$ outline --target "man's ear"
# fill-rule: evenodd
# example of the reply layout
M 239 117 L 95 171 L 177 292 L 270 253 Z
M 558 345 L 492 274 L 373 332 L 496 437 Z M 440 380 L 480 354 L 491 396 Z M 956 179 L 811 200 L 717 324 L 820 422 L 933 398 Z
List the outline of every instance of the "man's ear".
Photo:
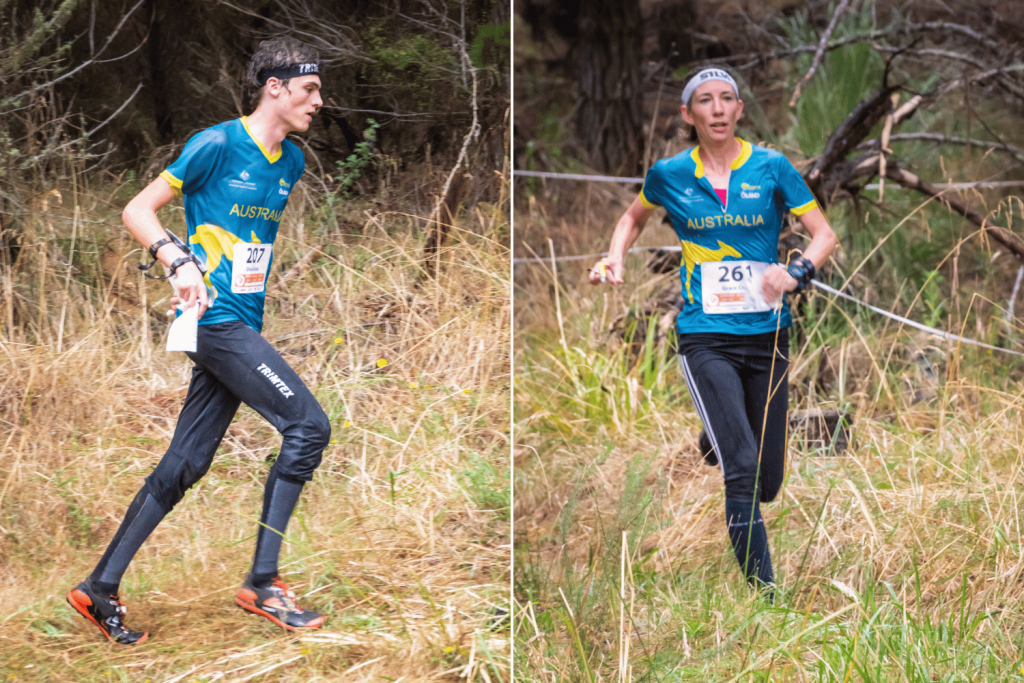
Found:
M 265 85 L 265 92 L 269 93 L 274 97 L 278 96 L 283 87 L 281 79 L 274 77 L 270 77 Z

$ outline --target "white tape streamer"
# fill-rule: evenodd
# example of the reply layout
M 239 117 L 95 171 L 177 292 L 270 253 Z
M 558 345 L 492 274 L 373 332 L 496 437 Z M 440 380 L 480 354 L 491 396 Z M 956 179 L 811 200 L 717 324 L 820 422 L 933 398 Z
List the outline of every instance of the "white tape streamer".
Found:
M 865 307 L 879 314 L 911 327 L 930 333 L 951 341 L 957 341 L 987 349 L 1024 357 L 1024 353 L 991 345 L 927 326 L 907 318 L 868 304 L 852 296 L 835 289 L 817 280 L 812 280 L 813 285 L 822 290 Z M 530 257 L 512 259 L 514 264 L 541 263 L 575 261 L 601 258 L 609 254 L 607 252 L 596 254 L 542 258 Z M 681 251 L 681 247 L 671 246 L 663 247 L 633 247 L 628 253 L 659 250 L 668 251 Z

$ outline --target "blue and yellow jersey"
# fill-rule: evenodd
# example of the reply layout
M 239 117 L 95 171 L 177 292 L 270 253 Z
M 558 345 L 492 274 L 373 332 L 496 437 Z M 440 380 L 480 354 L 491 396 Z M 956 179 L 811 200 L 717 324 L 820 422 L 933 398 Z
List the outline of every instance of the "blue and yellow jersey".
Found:
M 722 332 L 736 334 L 755 334 L 774 331 L 777 326 L 787 327 L 792 323 L 787 303 L 778 311 L 706 314 L 702 303 L 701 263 L 739 260 L 777 263 L 782 219 L 786 211 L 800 215 L 818 206 L 802 177 L 782 154 L 739 140 L 743 149 L 732 165 L 725 206 L 707 178 L 696 147 L 656 163 L 648 172 L 639 198 L 646 208 L 661 206 L 666 209 L 682 247 L 681 274 L 684 305 L 676 320 L 679 333 Z
M 200 326 L 237 320 L 258 331 L 262 329 L 266 280 L 272 260 L 272 246 L 291 190 L 304 171 L 304 158 L 297 145 L 283 139 L 279 152 L 272 156 L 251 133 L 244 117 L 216 125 L 193 136 L 186 144 L 180 156 L 161 174 L 184 199 L 189 246 L 207 265 L 206 281 L 211 305 L 199 322 Z M 247 267 L 242 260 L 251 262 Z

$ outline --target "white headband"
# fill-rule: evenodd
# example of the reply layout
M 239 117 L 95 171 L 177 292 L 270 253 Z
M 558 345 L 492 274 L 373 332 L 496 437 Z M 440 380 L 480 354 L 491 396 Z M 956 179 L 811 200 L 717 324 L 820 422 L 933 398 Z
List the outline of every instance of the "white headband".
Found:
M 716 80 L 723 81 L 731 85 L 738 98 L 738 87 L 735 81 L 728 73 L 721 69 L 709 68 L 699 72 L 688 82 L 683 91 L 682 96 L 682 102 L 688 105 L 690 99 L 693 93 L 698 86 L 710 80 Z

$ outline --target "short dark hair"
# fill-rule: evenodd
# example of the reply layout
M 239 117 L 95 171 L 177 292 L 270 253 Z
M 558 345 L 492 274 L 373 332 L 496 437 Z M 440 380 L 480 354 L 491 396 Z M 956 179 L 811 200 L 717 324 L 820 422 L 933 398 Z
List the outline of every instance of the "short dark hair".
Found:
M 263 71 L 277 67 L 298 63 L 319 62 L 320 58 L 318 51 L 314 48 L 288 36 L 281 36 L 262 41 L 259 48 L 251 58 L 247 71 L 246 78 L 249 91 L 250 106 L 255 109 L 258 105 L 262 97 L 264 86 L 260 84 L 258 76 Z M 283 79 L 282 83 L 286 88 L 290 79 Z
M 721 63 L 711 62 L 695 65 L 687 75 L 683 82 L 685 86 L 694 77 L 703 70 L 710 69 L 719 69 L 733 75 L 731 70 Z M 698 138 L 695 126 L 689 126 L 688 142 L 698 142 Z M 690 108 L 690 102 L 685 102 L 686 106 Z M 740 82 L 734 75 L 733 78 Z

